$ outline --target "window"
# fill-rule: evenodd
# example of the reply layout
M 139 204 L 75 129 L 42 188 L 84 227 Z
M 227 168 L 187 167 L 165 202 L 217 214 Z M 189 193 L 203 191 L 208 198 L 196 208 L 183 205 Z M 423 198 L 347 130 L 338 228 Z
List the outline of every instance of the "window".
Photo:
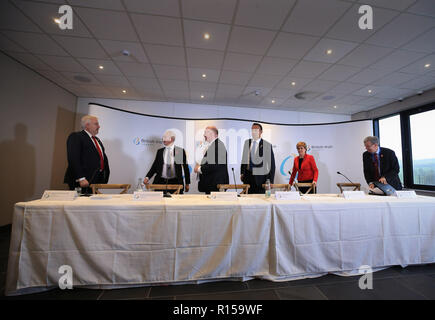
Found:
M 428 111 L 410 115 L 410 128 L 412 155 L 413 183 L 419 185 L 435 186 L 435 144 L 434 140 L 435 136 L 435 109 Z
M 402 183 L 403 183 L 403 171 L 402 148 L 401 125 L 400 115 L 396 115 L 387 118 L 379 119 L 379 134 L 380 146 L 390 149 L 394 151 L 397 157 L 399 162 L 400 170 L 399 176 Z

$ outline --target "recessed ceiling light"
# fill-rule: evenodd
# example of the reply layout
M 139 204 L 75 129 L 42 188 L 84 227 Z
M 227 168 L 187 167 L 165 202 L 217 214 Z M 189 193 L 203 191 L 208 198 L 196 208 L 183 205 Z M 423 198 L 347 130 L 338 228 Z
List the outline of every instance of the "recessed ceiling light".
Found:
M 292 82 L 291 85 L 294 86 L 296 85 L 296 82 Z
M 210 34 L 208 33 L 204 33 L 204 37 L 203 35 L 204 39 L 209 40 L 210 38 Z
M 429 64 L 425 64 L 425 66 L 423 67 L 428 68 L 432 65 L 428 63 Z
M 60 19 L 58 18 L 54 18 L 53 20 L 56 24 L 60 24 Z
M 368 93 L 372 93 L 372 90 L 370 89 L 369 88 Z
M 100 65 L 97 67 L 101 70 L 105 69 L 104 68 L 104 66 Z
M 332 53 L 332 49 L 328 49 L 326 52 L 326 54 L 331 55 Z
M 338 107 L 335 105 L 332 107 L 335 109 Z
M 199 96 L 201 97 L 202 100 L 204 97 L 204 95 Z
M 202 74 L 202 78 L 206 78 L 206 74 Z
M 125 94 L 128 92 L 124 89 L 123 91 L 122 89 L 122 93 Z
M 275 102 L 276 101 L 272 99 L 271 101 L 273 105 Z

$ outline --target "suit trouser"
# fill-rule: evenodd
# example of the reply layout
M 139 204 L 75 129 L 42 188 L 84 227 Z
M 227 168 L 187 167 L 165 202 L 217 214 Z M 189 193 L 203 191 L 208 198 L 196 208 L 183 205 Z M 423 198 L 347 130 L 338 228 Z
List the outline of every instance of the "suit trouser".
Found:
M 265 189 L 263 188 L 262 184 L 256 184 L 258 183 L 255 176 L 254 175 L 253 176 L 251 171 L 246 171 L 244 179 L 244 183 L 249 184 L 250 186 L 249 190 L 248 188 L 248 193 L 251 194 L 261 194 L 265 193 Z
M 156 184 L 184 184 L 177 178 L 168 179 L 161 177 L 157 177 L 157 175 L 154 179 L 153 183 Z M 175 190 L 155 189 L 157 191 L 161 191 L 173 194 L 176 190 Z M 181 189 L 179 194 L 183 194 L 183 189 Z

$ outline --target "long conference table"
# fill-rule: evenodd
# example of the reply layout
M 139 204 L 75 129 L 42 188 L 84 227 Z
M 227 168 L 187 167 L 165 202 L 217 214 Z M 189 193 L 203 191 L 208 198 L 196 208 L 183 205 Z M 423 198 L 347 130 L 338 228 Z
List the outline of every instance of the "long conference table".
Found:
M 72 267 L 74 287 L 107 289 L 123 287 L 193 283 L 224 280 L 246 280 L 257 278 L 279 281 L 321 276 L 328 273 L 345 275 L 356 274 L 361 266 L 366 265 L 374 269 L 397 265 L 425 264 L 435 262 L 435 198 L 419 196 L 413 199 L 369 196 L 365 198 L 351 200 L 332 194 L 304 195 L 301 200 L 276 200 L 273 194 L 268 200 L 262 195 L 247 195 L 232 201 L 213 200 L 204 195 L 181 195 L 152 202 L 133 201 L 133 195 L 109 195 L 95 199 L 81 197 L 71 201 L 36 201 L 15 204 L 7 274 L 6 295 L 18 295 L 48 290 L 59 286 L 59 267 L 66 265 Z

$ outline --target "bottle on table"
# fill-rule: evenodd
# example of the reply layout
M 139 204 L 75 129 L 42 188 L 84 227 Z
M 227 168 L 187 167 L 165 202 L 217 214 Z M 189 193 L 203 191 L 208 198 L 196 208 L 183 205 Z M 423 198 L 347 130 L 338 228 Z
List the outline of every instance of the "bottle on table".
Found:
M 138 182 L 136 188 L 135 192 L 136 191 L 144 191 L 145 184 L 144 186 L 143 180 L 142 178 L 138 178 Z
M 265 197 L 268 198 L 271 196 L 271 184 L 269 179 L 267 179 L 265 185 Z

